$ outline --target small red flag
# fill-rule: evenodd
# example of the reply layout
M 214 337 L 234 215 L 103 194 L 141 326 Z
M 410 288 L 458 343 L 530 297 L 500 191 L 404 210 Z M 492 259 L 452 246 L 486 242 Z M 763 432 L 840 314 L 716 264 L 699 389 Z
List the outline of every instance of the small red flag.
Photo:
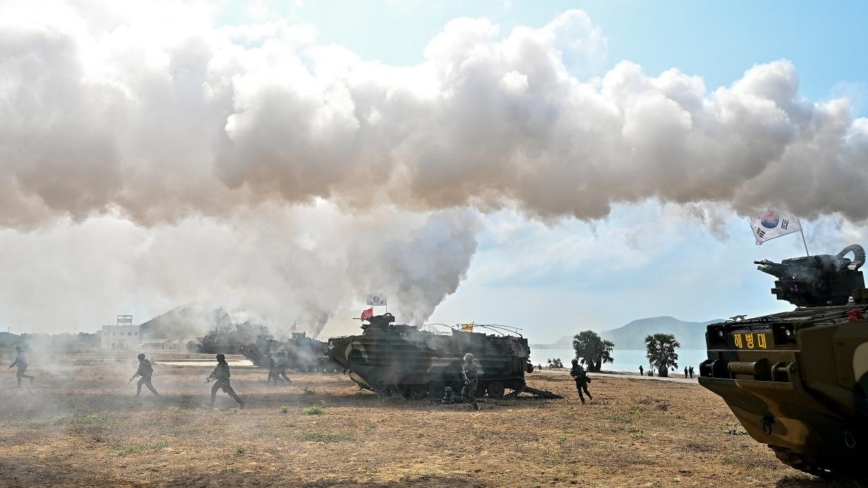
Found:
M 365 310 L 364 310 L 361 315 L 361 320 L 365 320 L 372 317 L 373 315 L 373 308 L 369 308 Z
M 296 331 L 297 329 L 297 322 L 293 322 L 295 323 L 292 325 L 290 330 L 292 331 Z

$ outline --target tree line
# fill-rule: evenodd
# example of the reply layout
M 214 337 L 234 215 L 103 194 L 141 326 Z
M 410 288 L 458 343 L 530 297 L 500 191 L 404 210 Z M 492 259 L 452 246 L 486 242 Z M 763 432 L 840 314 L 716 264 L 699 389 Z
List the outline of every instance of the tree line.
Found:
M 573 337 L 572 343 L 576 358 L 590 372 L 600 372 L 604 363 L 614 363 L 613 352 L 616 345 L 612 342 L 601 338 L 596 332 L 588 330 L 581 332 Z M 646 355 L 650 367 L 657 370 L 658 376 L 667 377 L 669 370 L 678 368 L 678 355 L 676 349 L 681 346 L 673 334 L 658 333 L 645 336 Z M 549 360 L 550 365 L 553 360 Z

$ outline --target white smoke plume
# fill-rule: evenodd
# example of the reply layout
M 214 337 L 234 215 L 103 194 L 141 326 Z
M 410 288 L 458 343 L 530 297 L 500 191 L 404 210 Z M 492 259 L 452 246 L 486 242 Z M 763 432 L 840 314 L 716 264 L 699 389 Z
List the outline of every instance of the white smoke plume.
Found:
M 670 70 L 653 77 L 626 60 L 597 78 L 581 77 L 605 52 L 605 37 L 582 11 L 567 11 L 542 28 L 518 28 L 504 34 L 486 19 L 456 19 L 431 41 L 419 66 L 399 67 L 362 59 L 345 47 L 317 44 L 314 29 L 281 21 L 233 27 L 213 27 L 214 12 L 201 5 L 171 2 L 148 8 L 117 2 L 53 2 L 35 10 L 26 2 L 4 2 L 0 12 L 0 227 L 83 238 L 75 226 L 125 226 L 130 253 L 110 249 L 118 264 L 104 291 L 99 285 L 88 300 L 118 304 L 120 284 L 142 293 L 141 299 L 173 306 L 191 300 L 229 301 L 269 313 L 284 323 L 304 311 L 317 331 L 339 310 L 374 288 L 391 294 L 405 319 L 421 323 L 446 295 L 455 291 L 475 251 L 479 219 L 467 206 L 486 211 L 511 206 L 534 218 L 605 219 L 613 204 L 648 200 L 696 205 L 723 203 L 746 215 L 767 204 L 780 205 L 803 217 L 836 213 L 853 222 L 868 219 L 867 172 L 868 120 L 852 118 L 847 100 L 812 102 L 799 95 L 797 69 L 787 60 L 754 66 L 730 86 L 708 91 L 701 78 Z M 31 294 L 6 281 L 3 303 L 32 303 Z M 39 324 L 61 319 L 60 309 L 40 312 Z M 8 321 L 27 322 L 27 312 L 5 311 Z M 84 250 L 93 270 L 107 257 Z
M 568 11 L 540 29 L 519 28 L 503 37 L 487 19 L 451 21 L 427 46 L 425 64 L 398 68 L 362 59 L 343 47 L 318 45 L 310 28 L 277 23 L 212 30 L 198 21 L 173 31 L 191 12 L 168 10 L 166 18 L 181 16 L 168 25 L 114 17 L 86 2 L 61 16 L 30 20 L 10 6 L 0 13 L 0 60 L 4 74 L 0 102 L 2 214 L 0 224 L 15 227 L 43 224 L 59 217 L 114 213 L 144 224 L 180 220 L 191 214 L 224 215 L 240 205 L 274 200 L 307 204 L 320 197 L 354 210 L 386 202 L 420 211 L 475 204 L 487 208 L 514 202 L 531 215 L 605 218 L 612 203 L 658 198 L 665 202 L 723 201 L 745 211 L 766 203 L 782 204 L 803 216 L 840 212 L 852 219 L 865 219 L 868 206 L 856 189 L 865 187 L 864 157 L 868 151 L 868 120 L 852 120 L 846 100 L 813 103 L 799 96 L 797 70 L 786 60 L 753 67 L 731 86 L 708 92 L 701 78 L 671 70 L 654 77 L 626 61 L 587 83 L 573 76 L 564 60 L 583 60 L 569 50 L 596 52 L 601 49 L 598 31 L 582 12 Z
M 194 304 L 186 328 L 193 327 L 200 335 L 214 326 L 214 310 L 221 307 L 232 313 L 236 323 L 249 319 L 268 326 L 275 335 L 286 334 L 295 322 L 300 331 L 316 336 L 329 321 L 334 322 L 332 332 L 355 332 L 366 294 L 373 291 L 389 293 L 391 311 L 404 322 L 422 323 L 445 297 L 456 290 L 476 249 L 476 236 L 480 227 L 479 218 L 474 212 L 457 210 L 425 214 L 383 208 L 376 214 L 357 216 L 343 214 L 324 202 L 313 208 L 282 208 L 271 205 L 244 211 L 228 219 L 188 219 L 181 225 L 159 225 L 152 228 L 139 227 L 121 219 L 91 219 L 80 224 L 62 223 L 52 228 L 21 235 L 11 230 L 0 231 L 0 304 L 0 323 L 12 324 L 15 332 L 93 329 L 92 325 L 112 324 L 117 313 L 132 313 L 138 323 L 179 305 Z

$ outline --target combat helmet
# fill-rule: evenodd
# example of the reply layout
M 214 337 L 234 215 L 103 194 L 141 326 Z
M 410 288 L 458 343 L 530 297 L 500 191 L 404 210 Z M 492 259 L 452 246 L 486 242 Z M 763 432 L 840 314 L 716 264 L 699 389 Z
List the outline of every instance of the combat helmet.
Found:
M 572 359 L 572 364 L 574 365 L 578 365 L 578 359 L 574 359 L 576 358 Z
M 225 361 L 225 355 L 221 353 L 216 355 L 216 358 L 218 362 Z
M 18 352 L 22 352 L 23 350 L 22 346 L 18 345 L 17 346 L 16 344 L 15 349 Z
M 463 358 L 465 362 L 472 362 L 474 358 L 472 354 L 470 353 L 466 353 L 468 354 L 465 354 L 464 358 Z
M 142 360 L 146 358 L 145 354 L 141 353 L 140 352 L 137 356 L 137 359 Z

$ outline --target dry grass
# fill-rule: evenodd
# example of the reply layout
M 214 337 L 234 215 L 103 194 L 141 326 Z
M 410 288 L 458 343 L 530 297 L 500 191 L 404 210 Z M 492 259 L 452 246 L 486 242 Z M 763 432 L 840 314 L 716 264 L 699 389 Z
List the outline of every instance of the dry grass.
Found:
M 597 377 L 591 385 L 594 401 L 582 406 L 567 375 L 562 373 L 533 373 L 529 383 L 567 396 L 561 401 L 521 400 L 487 401 L 477 413 L 464 404 L 447 406 L 380 398 L 357 388 L 342 375 L 294 375 L 292 386 L 266 386 L 264 371 L 233 369 L 233 386 L 250 407 L 240 411 L 228 396 L 220 392 L 216 411 L 206 406 L 210 386 L 202 383 L 210 368 L 157 366 L 153 383 L 164 396 L 135 398 L 135 385 L 124 386 L 135 363 L 56 361 L 69 366 L 51 373 L 38 371 L 37 382 L 17 391 L 12 372 L 2 380 L 9 388 L 0 400 L 0 486 L 175 486 L 206 487 L 265 486 L 577 486 L 699 486 L 706 487 L 759 486 L 797 487 L 829 486 L 780 464 L 769 450 L 734 428 L 735 419 L 719 398 L 696 385 Z M 320 414 L 304 414 L 314 406 Z

